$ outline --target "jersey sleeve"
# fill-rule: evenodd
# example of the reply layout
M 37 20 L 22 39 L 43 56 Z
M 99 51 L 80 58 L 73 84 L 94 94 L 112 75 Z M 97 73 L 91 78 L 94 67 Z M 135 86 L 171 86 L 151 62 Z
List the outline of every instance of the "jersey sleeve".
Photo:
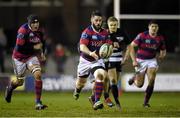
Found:
M 140 45 L 141 41 L 141 34 L 142 36 L 141 32 L 140 35 L 139 33 L 133 41 L 135 44 Z
M 91 36 L 90 33 L 89 34 L 87 30 L 84 30 L 81 35 L 80 42 L 80 44 L 88 45 L 89 41 Z
M 25 43 L 26 29 L 22 27 L 20 27 L 17 34 L 16 44 L 19 45 L 24 45 Z
M 27 37 L 28 39 L 28 33 L 27 29 L 23 28 L 25 27 L 20 27 L 17 34 L 16 44 L 16 48 L 18 48 L 18 51 L 23 52 L 26 50 L 33 50 L 33 45 L 28 45 L 26 42 Z

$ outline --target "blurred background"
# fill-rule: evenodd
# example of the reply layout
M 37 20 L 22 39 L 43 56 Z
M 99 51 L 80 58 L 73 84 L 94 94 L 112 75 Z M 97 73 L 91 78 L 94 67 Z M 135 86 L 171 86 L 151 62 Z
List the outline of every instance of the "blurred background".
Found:
M 119 19 L 120 23 L 120 27 L 124 29 L 132 41 L 138 33 L 147 30 L 149 19 L 155 19 L 159 20 L 160 32 L 165 38 L 167 46 L 167 56 L 163 63 L 162 62 L 160 66 L 159 73 L 171 73 L 178 74 L 180 73 L 180 6 L 180 0 L 164 0 L 166 1 L 158 0 L 92 0 L 0 0 L 0 64 L 1 62 L 0 75 L 4 77 L 2 78 L 13 75 L 13 70 L 11 62 L 11 56 L 14 45 L 15 45 L 17 29 L 21 25 L 27 21 L 26 18 L 29 14 L 34 13 L 39 15 L 41 20 L 41 25 L 44 29 L 47 46 L 47 61 L 43 64 L 44 66 L 43 72 L 46 77 L 52 78 L 52 76 L 57 79 L 57 76 L 64 76 L 73 80 L 76 76 L 76 72 L 78 61 L 79 55 L 77 49 L 77 44 L 79 40 L 82 30 L 87 27 L 90 23 L 90 15 L 92 11 L 97 9 L 101 11 L 104 16 L 104 19 L 114 15 Z M 130 59 L 129 62 L 125 65 L 123 69 L 123 73 L 130 73 L 134 72 Z M 179 79 L 180 81 L 180 76 L 175 77 Z M 3 82 L 1 78 L 1 83 L 5 83 Z M 47 87 L 49 84 L 47 82 Z M 49 81 L 52 82 L 52 79 Z

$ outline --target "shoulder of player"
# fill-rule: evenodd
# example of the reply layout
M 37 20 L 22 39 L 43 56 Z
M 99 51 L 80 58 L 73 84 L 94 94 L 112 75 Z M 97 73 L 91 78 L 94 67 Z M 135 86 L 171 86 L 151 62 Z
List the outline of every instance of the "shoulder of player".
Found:
M 145 32 L 140 32 L 137 36 L 138 38 L 142 38 L 147 36 L 148 34 L 149 36 L 149 32 L 147 31 L 143 31 Z
M 93 30 L 92 30 L 91 26 L 89 26 L 82 31 L 83 35 L 84 33 L 89 34 L 91 34 Z
M 18 30 L 18 33 L 20 33 L 24 34 L 28 33 L 29 28 L 27 23 L 24 23 L 26 24 L 21 25 Z

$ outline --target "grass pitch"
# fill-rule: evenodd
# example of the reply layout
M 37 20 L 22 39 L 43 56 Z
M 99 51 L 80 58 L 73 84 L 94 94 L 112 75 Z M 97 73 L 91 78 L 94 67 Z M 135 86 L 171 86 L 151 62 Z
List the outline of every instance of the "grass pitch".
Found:
M 124 92 L 120 97 L 120 101 L 122 106 L 122 110 L 121 112 L 116 109 L 116 107 L 109 108 L 106 106 L 101 110 L 94 111 L 91 106 L 87 98 L 90 96 L 90 92 L 86 92 L 82 91 L 81 95 L 79 100 L 74 100 L 72 96 L 72 92 L 43 92 L 43 103 L 47 104 L 48 108 L 44 110 L 38 111 L 34 109 L 34 93 L 32 92 L 14 92 L 13 96 L 12 101 L 11 103 L 6 103 L 4 100 L 4 93 L 0 91 L 0 117 L 180 117 L 180 93 L 176 92 L 177 93 L 154 93 L 150 102 L 151 106 L 150 108 L 143 108 L 142 105 L 144 97 L 144 93 L 130 93 Z

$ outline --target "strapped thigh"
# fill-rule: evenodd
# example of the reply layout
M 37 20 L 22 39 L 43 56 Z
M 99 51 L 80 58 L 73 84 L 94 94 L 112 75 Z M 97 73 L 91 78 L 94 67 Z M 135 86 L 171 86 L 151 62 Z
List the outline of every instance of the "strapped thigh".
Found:
M 30 70 L 32 74 L 33 74 L 38 71 L 41 71 L 41 67 L 38 65 L 31 65 L 33 66 L 29 67 Z
M 28 68 L 31 72 L 33 74 L 37 71 L 41 71 L 40 63 L 37 57 L 35 56 L 33 57 L 26 62 Z

